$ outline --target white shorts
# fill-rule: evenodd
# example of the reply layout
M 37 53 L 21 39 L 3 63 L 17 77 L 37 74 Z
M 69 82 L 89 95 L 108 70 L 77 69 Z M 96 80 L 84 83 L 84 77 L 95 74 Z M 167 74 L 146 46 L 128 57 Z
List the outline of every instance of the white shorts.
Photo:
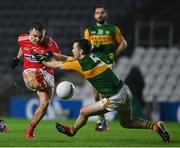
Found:
M 112 96 L 109 98 L 103 98 L 103 99 L 99 101 L 101 107 L 105 109 L 110 112 L 110 111 L 121 110 L 125 110 L 123 111 L 131 109 L 131 107 L 133 96 L 128 86 L 127 85 L 123 85 L 123 86 L 116 95 Z
M 44 84 L 53 88 L 54 88 L 54 76 L 48 73 L 46 70 L 42 69 L 38 69 L 40 74 L 42 75 L 42 80 Z M 25 79 L 25 74 L 27 74 L 31 72 L 35 72 L 38 70 L 35 68 L 27 68 L 29 69 L 25 69 L 23 72 L 23 76 L 26 87 L 33 91 L 37 91 L 37 90 L 28 85 L 28 84 Z

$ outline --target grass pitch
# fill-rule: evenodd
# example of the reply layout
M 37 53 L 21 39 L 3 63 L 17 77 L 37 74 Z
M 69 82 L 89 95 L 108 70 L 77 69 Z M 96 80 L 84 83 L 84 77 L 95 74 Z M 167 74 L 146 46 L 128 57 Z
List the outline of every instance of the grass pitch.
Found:
M 4 120 L 7 122 L 8 130 L 8 134 L 0 134 L 0 147 L 140 147 L 138 146 L 145 147 L 180 147 L 180 127 L 179 123 L 175 123 L 165 122 L 171 137 L 170 143 L 164 143 L 158 134 L 150 130 L 125 129 L 120 126 L 118 121 L 114 121 L 109 123 L 110 131 L 106 132 L 96 132 L 94 129 L 95 122 L 88 122 L 86 126 L 85 126 L 73 137 L 68 137 L 65 135 L 58 133 L 55 128 L 55 122 L 59 122 L 72 125 L 74 121 L 70 120 L 69 121 L 65 120 L 59 121 L 41 121 L 35 132 L 36 136 L 33 140 L 25 140 L 25 130 L 29 122 L 28 120 L 6 119 Z

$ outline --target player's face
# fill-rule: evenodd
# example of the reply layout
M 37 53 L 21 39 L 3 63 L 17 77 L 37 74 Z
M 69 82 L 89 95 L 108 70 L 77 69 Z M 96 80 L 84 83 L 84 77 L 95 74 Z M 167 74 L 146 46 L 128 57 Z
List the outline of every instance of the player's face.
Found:
M 41 32 L 40 32 L 34 28 L 33 29 L 29 31 L 30 39 L 31 42 L 38 45 L 41 44 L 44 38 L 45 34 L 45 30 L 44 30 Z
M 106 20 L 107 16 L 107 13 L 105 9 L 103 8 L 96 8 L 95 11 L 94 18 L 98 24 L 104 24 Z
M 75 58 L 80 58 L 82 54 L 83 51 L 82 51 L 78 45 L 78 42 L 75 42 L 73 45 L 73 47 L 72 52 Z

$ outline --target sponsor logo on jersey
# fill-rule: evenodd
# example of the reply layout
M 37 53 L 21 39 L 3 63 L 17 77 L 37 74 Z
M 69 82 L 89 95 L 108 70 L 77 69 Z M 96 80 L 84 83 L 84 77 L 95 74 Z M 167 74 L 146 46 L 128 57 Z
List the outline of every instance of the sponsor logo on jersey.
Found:
M 98 29 L 98 35 L 102 35 L 104 31 L 102 29 Z
M 93 34 L 96 34 L 96 31 L 92 31 L 89 33 Z
M 37 62 L 34 56 L 29 54 L 26 54 L 24 55 L 27 60 L 31 62 Z
M 105 31 L 105 34 L 108 35 L 110 34 L 110 31 L 106 30 L 108 31 Z
M 99 36 L 97 35 L 95 36 L 91 36 L 91 41 L 93 45 L 96 44 L 100 43 L 103 44 L 112 44 L 113 42 L 112 37 L 111 36 L 103 35 Z

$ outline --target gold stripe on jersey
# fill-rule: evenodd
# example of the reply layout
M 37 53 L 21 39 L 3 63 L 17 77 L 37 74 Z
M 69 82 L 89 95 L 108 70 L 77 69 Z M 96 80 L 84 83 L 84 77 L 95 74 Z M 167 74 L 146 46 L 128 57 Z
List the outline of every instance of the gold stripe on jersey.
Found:
M 90 37 L 88 29 L 87 28 L 84 32 L 84 38 L 90 41 Z
M 105 35 L 92 35 L 94 36 L 90 36 L 90 40 L 93 45 L 94 45 L 98 43 L 105 45 L 108 44 L 113 44 L 114 42 L 111 36 Z
M 90 78 L 94 77 L 108 69 L 108 66 L 105 64 L 99 64 L 95 67 L 92 69 L 85 71 L 82 70 L 82 68 L 79 63 L 78 60 L 72 60 L 74 61 L 64 62 L 63 64 L 63 68 L 66 70 L 74 70 L 79 72 L 86 78 Z
M 63 64 L 63 68 L 66 70 L 74 70 L 79 72 L 82 73 L 82 69 L 78 61 L 78 59 L 77 61 L 76 59 L 71 61 L 65 62 Z
M 99 65 L 98 65 L 92 69 L 86 71 L 82 71 L 82 75 L 86 78 L 92 78 L 100 74 L 109 68 L 108 67 L 106 64 L 101 65 L 103 64 Z

